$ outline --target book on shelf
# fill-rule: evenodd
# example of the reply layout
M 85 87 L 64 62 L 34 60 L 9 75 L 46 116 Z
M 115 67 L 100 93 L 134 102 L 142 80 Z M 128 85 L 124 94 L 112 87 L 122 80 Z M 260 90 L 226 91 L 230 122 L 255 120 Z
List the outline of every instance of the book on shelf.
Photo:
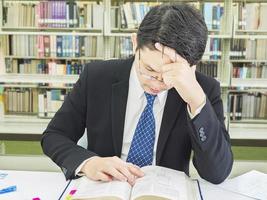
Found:
M 64 101 L 64 99 L 66 95 L 66 90 L 52 89 L 48 89 L 48 90 L 41 92 L 38 95 L 38 117 L 47 118 L 52 118 L 58 110 L 62 105 Z
M 155 2 L 157 3 L 151 2 L 127 2 L 123 4 L 115 6 L 111 9 L 111 27 L 113 28 L 132 29 L 136 29 L 141 24 L 142 20 L 147 12 L 149 11 L 151 7 L 159 4 L 161 3 Z M 224 13 L 224 4 L 222 3 L 213 3 L 205 2 L 203 8 L 201 11 L 203 14 L 205 21 L 209 30 L 219 30 L 221 27 L 222 21 L 222 17 Z M 202 8 L 198 2 L 189 2 L 191 3 L 186 3 L 193 6 L 198 9 Z
M 85 64 L 83 61 L 75 61 L 55 60 L 53 59 L 49 60 L 27 59 L 6 59 L 6 73 L 21 74 L 39 74 L 60 75 L 76 75 L 81 74 L 84 68 Z
M 111 37 L 110 39 L 111 43 L 110 41 L 111 47 L 110 45 L 111 53 L 112 54 L 110 54 L 112 58 L 126 58 L 131 56 L 132 54 L 133 56 L 133 49 L 131 39 L 130 37 Z
M 260 60 L 266 60 L 267 58 L 267 47 L 266 49 L 267 43 L 267 39 L 245 39 L 247 40 L 241 39 L 234 39 L 233 41 L 232 39 L 231 46 L 230 59 L 246 59 L 251 60 L 255 59 Z
M 234 63 L 233 66 L 233 78 L 260 78 L 267 79 L 267 63 L 256 63 L 258 64 L 252 63 Z
M 10 50 L 8 55 L 17 56 L 21 56 L 46 57 L 103 57 L 103 53 L 104 43 L 102 36 L 81 36 L 61 35 L 55 36 L 57 35 L 37 35 L 39 36 L 31 35 L 10 35 L 8 39 L 9 49 Z
M 208 76 L 210 76 L 214 78 L 217 78 L 218 67 L 218 63 L 216 62 L 201 62 L 196 66 L 196 70 Z
M 222 52 L 221 51 L 222 42 L 221 39 L 217 38 L 208 38 L 204 54 L 202 58 L 203 59 L 211 59 L 216 60 L 221 59 Z
M 127 182 L 118 181 L 114 180 L 110 182 L 99 182 L 93 181 L 89 179 L 85 176 L 81 178 L 76 180 L 76 185 L 77 191 L 72 197 L 73 200 L 98 200 L 102 199 L 123 200 L 143 200 L 168 199 L 177 200 L 184 199 L 182 200 L 200 199 L 200 192 L 197 180 L 192 180 L 183 172 L 163 167 L 157 166 L 147 166 L 142 168 L 142 169 L 146 176 L 137 179 L 135 184 L 133 187 Z
M 203 13 L 206 24 L 208 29 L 211 30 L 216 30 L 220 29 L 222 23 L 221 21 L 224 11 L 224 4 L 222 3 L 215 3 L 205 2 L 203 8 Z
M 43 1 L 38 1 L 34 2 L 30 1 L 21 3 L 17 1 L 13 2 L 9 1 L 4 3 L 4 13 L 3 17 L 4 21 L 4 27 L 11 28 L 17 28 L 19 27 L 24 28 L 28 27 L 51 28 L 74 28 L 103 29 L 103 24 L 104 10 L 103 6 L 101 2 L 78 2 L 74 0 L 60 1 L 61 0 L 52 1 L 47 0 Z
M 267 30 L 267 4 L 265 3 L 249 3 L 244 2 L 240 3 L 237 3 L 233 4 L 233 12 L 235 20 L 235 26 L 240 30 L 251 30 L 249 31 L 258 30 Z
M 4 102 L 5 114 L 37 114 L 38 110 L 38 92 L 36 88 L 5 88 L 4 93 Z
M 20 115 L 36 115 L 39 117 L 48 118 L 52 118 L 57 111 L 61 106 L 68 91 L 69 90 L 63 89 L 55 89 L 47 88 L 49 89 L 29 88 L 25 88 L 13 87 L 11 88 L 5 88 L 3 94 L 5 115 L 13 115 L 11 114 Z
M 230 120 L 236 121 L 234 120 L 249 119 L 267 119 L 267 93 L 261 92 L 250 92 L 242 93 L 236 92 L 238 93 L 230 93 L 229 97 L 230 101 L 229 100 L 230 106 L 229 105 L 230 112 L 229 110 L 230 116 Z

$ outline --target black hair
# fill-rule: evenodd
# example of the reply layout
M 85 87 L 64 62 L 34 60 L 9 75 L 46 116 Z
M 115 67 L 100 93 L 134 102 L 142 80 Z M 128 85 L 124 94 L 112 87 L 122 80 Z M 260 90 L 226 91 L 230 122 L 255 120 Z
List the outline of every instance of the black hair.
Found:
M 154 44 L 158 42 L 165 46 L 172 48 L 181 56 L 186 59 L 191 66 L 197 64 L 201 59 L 204 53 L 206 45 L 208 33 L 207 27 L 203 17 L 199 10 L 198 10 L 192 6 L 185 4 L 179 4 L 162 4 L 151 8 L 149 12 L 145 16 L 138 29 L 137 34 L 137 49 L 141 49 L 145 46 L 152 50 L 155 50 Z

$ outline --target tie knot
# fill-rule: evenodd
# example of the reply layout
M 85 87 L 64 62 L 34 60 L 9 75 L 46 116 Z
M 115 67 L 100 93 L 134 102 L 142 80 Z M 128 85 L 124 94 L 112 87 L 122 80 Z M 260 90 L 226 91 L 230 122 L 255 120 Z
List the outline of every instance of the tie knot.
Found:
M 147 100 L 147 104 L 149 105 L 153 105 L 155 99 L 157 95 L 152 95 L 145 92 L 145 95 Z

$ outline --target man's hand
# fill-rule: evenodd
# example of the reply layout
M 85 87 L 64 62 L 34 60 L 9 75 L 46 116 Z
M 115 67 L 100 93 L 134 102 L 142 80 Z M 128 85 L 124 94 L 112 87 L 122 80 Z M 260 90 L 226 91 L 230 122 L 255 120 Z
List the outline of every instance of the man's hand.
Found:
M 165 64 L 162 68 L 162 75 L 164 83 L 169 87 L 174 87 L 182 98 L 189 106 L 192 114 L 194 114 L 196 110 L 205 100 L 205 94 L 203 90 L 199 84 L 196 79 L 195 73 L 196 67 L 195 65 L 191 67 L 187 61 L 179 55 L 177 54 L 175 50 L 168 47 L 164 47 L 159 43 L 155 44 L 156 49 L 162 52 L 169 57 L 173 62 L 169 64 Z
M 89 178 L 96 181 L 111 181 L 113 178 L 122 181 L 126 181 L 130 183 L 128 184 L 134 185 L 135 181 L 136 178 L 144 176 L 144 174 L 139 167 L 134 165 L 130 163 L 125 162 L 119 158 L 115 156 L 111 157 L 101 157 L 95 156 L 86 162 L 84 166 L 82 167 L 81 172 L 82 172 Z

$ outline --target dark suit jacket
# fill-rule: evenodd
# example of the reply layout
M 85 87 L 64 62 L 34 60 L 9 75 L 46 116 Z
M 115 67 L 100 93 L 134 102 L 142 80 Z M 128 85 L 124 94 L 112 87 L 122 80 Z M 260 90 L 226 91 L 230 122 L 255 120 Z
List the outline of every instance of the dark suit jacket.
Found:
M 51 121 L 43 134 L 41 143 L 44 153 L 50 157 L 63 171 L 67 179 L 75 178 L 75 169 L 86 159 L 96 155 L 104 157 L 111 156 L 121 156 L 125 116 L 131 66 L 133 61 L 133 58 L 122 60 L 110 60 L 92 63 L 87 64 L 79 79 L 72 90 L 67 96 L 62 106 Z M 220 97 L 220 84 L 214 79 L 206 76 L 200 73 L 196 72 L 197 80 L 202 87 L 206 95 L 207 99 L 206 104 L 198 116 L 191 120 L 187 112 L 186 105 L 175 89 L 169 90 L 164 110 L 156 152 L 156 164 L 162 166 L 182 171 L 189 174 L 189 162 L 192 149 L 194 151 L 193 163 L 201 177 L 213 183 L 221 183 L 229 174 L 232 167 L 233 160 L 229 136 L 225 128 L 222 101 Z M 87 150 L 82 147 L 75 145 L 84 132 L 87 127 L 88 146 Z

